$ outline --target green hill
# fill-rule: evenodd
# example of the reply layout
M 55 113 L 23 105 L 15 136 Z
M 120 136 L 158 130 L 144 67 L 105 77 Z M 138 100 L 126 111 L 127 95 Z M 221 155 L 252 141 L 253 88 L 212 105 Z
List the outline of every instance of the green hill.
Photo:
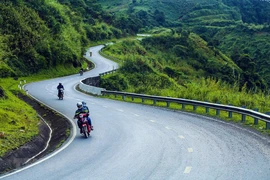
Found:
M 169 34 L 165 35 L 157 35 L 134 41 L 129 40 L 107 46 L 103 51 L 107 55 L 112 56 L 123 61 L 123 65 L 120 68 L 119 73 L 124 75 L 125 82 L 122 88 L 119 84 L 114 89 L 116 82 L 111 85 L 107 79 L 106 84 L 102 84 L 107 88 L 113 90 L 121 90 L 142 93 L 159 94 L 161 89 L 166 89 L 173 93 L 176 91 L 174 87 L 170 90 L 170 85 L 162 87 L 157 86 L 156 81 L 151 80 L 147 80 L 147 77 L 151 79 L 155 76 L 167 77 L 167 80 L 163 79 L 164 82 L 175 82 L 175 87 L 181 86 L 185 87 L 191 82 L 195 82 L 200 81 L 201 78 L 211 78 L 222 81 L 228 84 L 233 85 L 237 84 L 241 88 L 245 86 L 249 89 L 256 89 L 265 90 L 266 86 L 267 86 L 264 81 L 257 73 L 253 65 L 254 63 L 248 55 L 243 54 L 239 56 L 236 62 L 208 43 L 196 34 L 184 31 L 180 34 L 176 33 L 173 35 Z M 140 64 L 145 67 L 145 65 L 149 67 L 146 69 L 138 66 Z M 145 74 L 150 75 L 148 76 L 142 76 Z M 147 83 L 148 88 L 144 87 Z M 151 71 L 146 70 L 150 68 Z M 245 65 L 241 62 L 244 61 Z M 143 82 L 140 86 L 139 84 Z
M 139 12 L 144 12 L 148 15 L 145 17 L 150 17 L 154 15 L 155 10 L 157 10 L 164 13 L 165 18 L 170 22 L 175 22 L 184 20 L 187 22 L 194 20 L 194 18 L 203 17 L 199 20 L 203 20 L 208 21 L 212 19 L 210 18 L 219 19 L 222 23 L 222 20 L 229 20 L 242 21 L 245 23 L 255 23 L 262 24 L 270 22 L 270 11 L 270 7 L 269 2 L 265 1 L 247 0 L 238 1 L 232 0 L 168 0 L 164 1 L 160 0 L 131 0 L 127 1 L 121 0 L 97 0 L 97 2 L 101 4 L 104 10 L 112 13 L 119 14 L 136 14 Z
M 0 156 L 9 151 L 16 148 L 32 139 L 38 132 L 39 119 L 34 110 L 28 105 L 17 97 L 18 93 L 22 93 L 17 86 L 21 81 L 27 79 L 26 82 L 66 75 L 73 73 L 77 73 L 79 68 L 87 66 L 82 57 L 86 50 L 90 45 L 99 41 L 123 36 L 122 31 L 114 27 L 109 23 L 111 16 L 101 10 L 101 6 L 94 1 L 60 0 L 33 0 L 29 1 L 19 0 L 6 0 L 0 2 Z
M 222 102 L 229 102 L 224 95 L 225 88 L 234 91 L 229 94 L 237 94 L 231 98 L 237 100 L 237 104 L 248 104 L 248 108 L 257 105 L 265 110 L 268 105 L 262 97 L 266 94 L 259 94 L 257 100 L 245 94 L 247 92 L 257 93 L 266 91 L 266 83 L 270 85 L 269 55 L 270 41 L 269 31 L 270 15 L 270 6 L 268 1 L 244 0 L 238 1 L 230 0 L 93 0 L 6 0 L 0 2 L 0 118 L 0 145 L 0 155 L 25 143 L 38 133 L 37 126 L 39 119 L 33 109 L 18 98 L 18 83 L 23 79 L 32 81 L 75 73 L 81 67 L 88 66 L 83 58 L 86 48 L 91 45 L 133 35 L 139 32 L 149 32 L 158 35 L 144 39 L 138 42 L 125 41 L 115 47 L 108 46 L 106 52 L 125 61 L 118 74 L 103 81 L 104 86 L 110 86 L 121 91 L 127 89 L 133 92 L 140 92 L 181 97 L 202 99 L 214 89 L 216 94 L 210 100 L 214 102 L 221 98 Z M 205 85 L 214 85 L 203 92 L 199 91 L 201 87 L 200 78 L 210 78 L 209 82 L 201 81 Z M 18 136 L 17 132 L 23 131 L 24 135 Z M 18 115 L 24 113 L 23 117 Z M 185 93 L 181 90 L 186 89 Z
M 216 48 L 220 50 L 229 57 L 236 61 L 235 56 L 237 54 L 246 54 L 250 56 L 255 63 L 254 65 L 258 74 L 264 78 L 268 85 L 270 85 L 270 74 L 268 66 L 266 65 L 270 63 L 269 56 L 269 46 L 270 38 L 269 34 L 270 14 L 270 3 L 266 1 L 244 0 L 240 1 L 230 0 L 205 0 L 201 1 L 197 0 L 170 0 L 166 1 L 154 0 L 148 0 L 120 1 L 99 0 L 97 1 L 103 5 L 105 11 L 112 13 L 117 17 L 128 17 L 133 20 L 141 32 L 147 32 L 153 29 L 153 27 L 165 27 L 173 29 L 176 31 L 187 30 L 194 32 L 203 38 L 207 42 Z

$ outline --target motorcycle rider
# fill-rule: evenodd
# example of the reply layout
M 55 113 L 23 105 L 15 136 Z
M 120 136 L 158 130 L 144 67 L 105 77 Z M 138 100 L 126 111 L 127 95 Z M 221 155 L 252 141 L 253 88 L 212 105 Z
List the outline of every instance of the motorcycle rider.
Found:
M 60 95 L 61 91 L 59 90 L 63 89 L 64 91 L 64 85 L 63 87 L 62 83 L 59 83 L 58 87 L 57 85 L 58 93 L 58 98 Z
M 82 133 L 81 126 L 82 128 L 82 125 L 79 119 L 79 116 L 81 113 L 85 113 L 83 107 L 82 103 L 80 102 L 77 103 L 77 108 L 78 108 L 75 113 L 74 118 L 74 119 L 78 119 L 77 122 L 77 124 L 80 130 L 80 133 Z
M 79 72 L 81 76 L 82 74 L 83 76 L 83 68 L 81 68 Z
M 83 109 L 84 112 L 87 113 L 87 118 L 89 125 L 90 123 L 91 130 L 94 130 L 92 124 L 91 118 L 89 116 L 90 112 L 88 106 L 86 106 L 86 102 L 84 101 L 82 101 Z

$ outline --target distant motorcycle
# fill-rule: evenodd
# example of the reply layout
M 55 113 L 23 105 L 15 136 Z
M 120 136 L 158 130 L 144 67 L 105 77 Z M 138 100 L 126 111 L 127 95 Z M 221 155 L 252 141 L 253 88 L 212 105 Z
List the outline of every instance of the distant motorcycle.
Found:
M 82 134 L 86 137 L 84 138 L 88 138 L 90 136 L 91 128 L 89 124 L 87 119 L 87 115 L 82 113 L 83 114 L 79 114 L 78 122 L 79 120 L 81 124 L 81 134 Z
M 80 70 L 79 73 L 82 77 L 83 74 L 83 70 Z
M 64 93 L 64 89 L 62 88 L 59 89 L 59 95 L 58 93 L 59 100 L 63 100 Z

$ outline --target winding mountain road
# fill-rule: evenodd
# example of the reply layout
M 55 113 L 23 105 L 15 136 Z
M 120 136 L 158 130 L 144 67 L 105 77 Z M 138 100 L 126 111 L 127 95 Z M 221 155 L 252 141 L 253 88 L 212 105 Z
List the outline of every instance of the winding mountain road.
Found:
M 96 68 L 86 73 L 82 76 L 76 75 L 33 83 L 26 86 L 31 95 L 63 114 L 71 120 L 75 128 L 69 141 L 64 144 L 62 148 L 36 163 L 5 176 L 0 177 L 0 179 L 11 180 L 73 180 L 77 179 L 110 180 L 210 180 L 266 180 L 270 178 L 270 147 L 269 139 L 253 132 L 228 123 L 213 119 L 181 112 L 143 105 L 123 102 L 85 95 L 75 90 L 76 84 L 83 78 L 94 76 L 117 67 L 117 64 L 99 56 L 98 51 L 103 46 L 97 46 L 89 49 L 93 53 L 91 59 L 96 64 Z M 75 122 L 72 118 L 76 109 L 76 103 L 85 100 L 90 110 L 93 123 L 95 129 L 88 140 L 82 137 L 78 132 Z M 58 100 L 56 87 L 60 81 L 65 85 L 65 95 L 64 100 Z

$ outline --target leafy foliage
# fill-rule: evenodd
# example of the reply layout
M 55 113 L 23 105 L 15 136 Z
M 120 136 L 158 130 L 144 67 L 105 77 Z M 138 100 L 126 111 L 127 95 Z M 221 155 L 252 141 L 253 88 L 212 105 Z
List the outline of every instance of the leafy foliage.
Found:
M 111 75 L 103 79 L 102 78 L 101 85 L 104 88 L 113 90 L 118 91 L 122 91 L 126 89 L 128 89 L 128 82 L 126 78 L 125 79 L 124 75 L 120 74 L 115 74 Z
M 235 105 L 236 106 L 244 106 L 250 109 L 259 108 L 260 112 L 269 112 L 269 94 L 265 93 L 261 85 L 265 85 L 260 76 L 255 73 L 252 59 L 246 55 L 239 56 L 236 64 L 229 58 L 220 52 L 215 55 L 215 51 L 208 47 L 206 42 L 202 40 L 198 41 L 198 36 L 194 34 L 190 34 L 187 39 L 188 42 L 186 47 L 188 54 L 181 59 L 183 67 L 180 67 L 179 62 L 174 61 L 175 57 L 169 57 L 169 53 L 161 52 L 163 46 L 170 47 L 165 50 L 169 51 L 174 49 L 174 43 L 179 41 L 171 39 L 180 37 L 166 37 L 162 36 L 146 38 L 141 42 L 136 40 L 133 44 L 125 41 L 112 45 L 106 47 L 103 52 L 122 60 L 123 62 L 119 70 L 113 75 L 102 77 L 102 81 L 106 82 L 106 86 L 100 85 L 109 90 L 118 90 L 139 93 L 183 98 L 188 99 L 195 99 L 201 101 Z M 198 55 L 196 52 L 198 48 L 201 48 L 201 53 L 210 57 L 212 56 L 211 63 L 208 63 L 208 60 L 200 62 L 196 61 Z M 144 49 L 146 53 L 143 57 L 135 51 L 130 51 L 126 54 L 120 52 L 128 52 L 124 50 L 127 43 L 134 49 Z M 203 68 L 198 70 L 192 65 L 187 65 L 189 61 L 196 62 Z M 160 56 L 166 56 L 167 60 L 165 60 Z M 166 44 L 164 39 L 169 40 Z M 119 50 L 118 53 L 114 50 Z M 194 43 L 194 39 L 197 39 Z
M 132 19 L 139 19 L 137 26 L 144 25 L 139 31 L 149 31 L 153 32 L 153 27 L 161 26 L 170 28 L 172 34 L 188 30 L 197 34 L 209 44 L 216 53 L 222 51 L 222 53 L 234 60 L 233 56 L 244 54 L 248 54 L 255 63 L 254 65 L 259 76 L 261 76 L 268 85 L 270 85 L 270 72 L 268 67 L 269 61 L 269 46 L 270 38 L 269 34 L 270 10 L 270 5 L 269 1 L 241 0 L 242 1 L 228 0 L 194 0 L 188 1 L 184 0 L 162 1 L 157 0 L 139 1 L 134 2 L 128 1 L 119 1 L 98 0 L 105 8 L 105 10 L 117 16 L 127 16 Z M 187 52 L 185 47 L 181 44 L 175 47 L 175 53 L 185 56 Z M 199 69 L 202 67 L 195 61 L 190 62 Z M 214 66 L 208 66 L 210 71 L 214 71 L 217 66 L 213 69 Z M 164 14 L 164 18 L 158 17 L 162 14 Z M 206 58 L 203 56 L 200 62 Z M 220 69 L 227 69 L 225 66 Z M 157 21 L 157 19 L 162 19 L 162 21 Z M 201 53 L 199 49 L 197 53 Z
M 81 65 L 81 58 L 85 51 L 86 46 L 91 42 L 88 40 L 98 40 L 109 39 L 122 36 L 122 31 L 103 22 L 103 20 L 110 22 L 110 16 L 106 13 L 102 13 L 101 6 L 94 1 L 85 1 L 63 0 L 58 2 L 53 0 L 32 0 L 28 1 L 6 1 L 0 3 L 0 23 L 1 27 L 0 32 L 0 41 L 4 43 L 0 48 L 3 53 L 0 60 L 10 67 L 10 72 L 3 74 L 2 78 L 6 74 L 14 76 L 20 76 L 38 72 L 42 69 L 48 69 L 57 65 L 72 64 L 76 67 Z M 8 71 L 5 67 L 2 71 Z
M 5 88 L 11 86 L 12 79 L 1 79 L 0 83 L 6 86 L 1 88 L 0 105 L 0 132 L 4 135 L 0 139 L 1 148 L 0 149 L 0 156 L 4 155 L 4 153 L 10 150 L 14 149 L 23 144 L 27 142 L 34 136 L 38 134 L 38 128 L 39 119 L 35 111 L 29 106 L 24 102 L 20 100 L 7 89 Z
M 138 41 L 124 41 L 120 44 L 105 47 L 105 53 L 123 60 L 123 64 L 117 73 L 103 78 L 102 85 L 108 89 L 186 98 L 233 104 L 260 108 L 262 112 L 269 111 L 269 96 L 265 96 L 265 90 L 270 83 L 269 56 L 269 42 L 270 3 L 265 1 L 245 0 L 238 1 L 232 0 L 175 0 L 171 1 L 149 0 L 134 0 L 130 1 L 110 0 L 6 0 L 0 2 L 0 75 L 1 79 L 0 98 L 0 132 L 5 132 L 5 137 L 1 141 L 1 154 L 30 140 L 37 132 L 38 118 L 31 108 L 16 98 L 13 94 L 17 92 L 17 78 L 25 75 L 29 79 L 34 80 L 76 73 L 78 68 L 87 64 L 81 59 L 86 47 L 94 42 L 127 36 L 149 31 L 153 34 L 161 34 Z M 23 118 L 17 115 L 24 114 Z M 19 134 L 19 139 L 14 138 Z
M 103 13 L 99 5 L 93 0 L 65 0 L 61 1 L 51 0 L 6 0 L 0 2 L 0 88 L 0 142 L 1 146 L 0 151 L 0 156 L 9 151 L 31 140 L 33 136 L 38 135 L 38 127 L 39 119 L 35 111 L 29 106 L 17 98 L 18 88 L 18 80 L 23 76 L 28 81 L 40 80 L 46 78 L 51 78 L 70 74 L 78 72 L 78 68 L 87 66 L 82 56 L 85 52 L 85 48 L 91 43 L 91 40 L 103 40 L 122 36 L 122 31 L 110 25 L 111 17 L 108 13 Z
M 130 40 L 107 46 L 103 51 L 104 53 L 122 60 L 124 62 L 119 70 L 118 74 L 123 74 L 130 87 L 117 88 L 120 89 L 124 89 L 142 93 L 158 92 L 158 89 L 165 89 L 172 92 L 182 86 L 187 87 L 190 82 L 197 81 L 202 78 L 209 78 L 224 82 L 231 86 L 238 85 L 238 90 L 243 90 L 244 86 L 246 91 L 253 90 L 254 92 L 265 91 L 268 86 L 255 70 L 255 62 L 247 55 L 235 56 L 234 61 L 210 44 L 210 45 L 196 34 L 184 31 L 180 34 L 158 35 L 145 38 L 141 41 L 132 41 Z M 110 81 L 106 81 L 107 85 Z M 110 86 L 105 86 L 110 89 Z

